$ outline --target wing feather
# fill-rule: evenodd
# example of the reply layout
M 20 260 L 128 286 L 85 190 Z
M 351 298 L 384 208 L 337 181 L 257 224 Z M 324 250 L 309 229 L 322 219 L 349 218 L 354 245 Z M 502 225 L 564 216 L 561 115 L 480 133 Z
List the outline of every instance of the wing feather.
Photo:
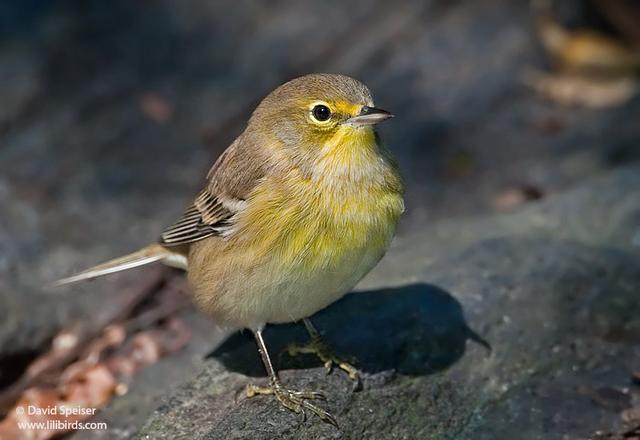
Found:
M 180 219 L 163 232 L 160 239 L 160 243 L 165 246 L 174 246 L 188 244 L 208 237 L 214 235 L 220 235 L 219 227 L 220 228 L 228 225 L 228 220 L 235 214 L 230 209 L 225 208 L 221 201 L 211 194 L 208 189 L 204 189 L 198 196 L 192 205 L 188 208 Z
M 234 217 L 244 205 L 245 201 L 255 186 L 264 176 L 266 159 L 259 147 L 241 135 L 220 157 L 213 166 L 208 175 L 208 182 L 205 189 L 201 191 L 179 220 L 164 231 L 160 238 L 160 243 L 164 246 L 179 246 L 195 242 L 211 236 L 220 236 L 229 232 L 229 227 L 233 225 Z

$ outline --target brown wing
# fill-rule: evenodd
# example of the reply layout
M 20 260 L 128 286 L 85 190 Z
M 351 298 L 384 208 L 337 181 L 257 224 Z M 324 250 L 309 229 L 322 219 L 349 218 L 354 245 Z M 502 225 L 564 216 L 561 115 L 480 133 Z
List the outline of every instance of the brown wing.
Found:
M 188 208 L 180 219 L 162 233 L 160 240 L 160 244 L 167 246 L 174 246 L 186 244 L 206 238 L 213 235 L 220 235 L 221 231 L 230 225 L 229 221 L 234 214 L 231 210 L 227 209 L 217 198 L 210 193 L 208 189 L 204 189 L 198 196 L 192 205 Z
M 234 216 L 243 206 L 248 195 L 265 173 L 264 160 L 262 150 L 249 140 L 241 136 L 223 153 L 213 166 L 207 176 L 209 180 L 206 188 L 199 195 L 178 221 L 164 231 L 160 239 L 160 244 L 167 246 L 176 246 L 191 243 L 212 236 L 221 235 L 232 226 Z

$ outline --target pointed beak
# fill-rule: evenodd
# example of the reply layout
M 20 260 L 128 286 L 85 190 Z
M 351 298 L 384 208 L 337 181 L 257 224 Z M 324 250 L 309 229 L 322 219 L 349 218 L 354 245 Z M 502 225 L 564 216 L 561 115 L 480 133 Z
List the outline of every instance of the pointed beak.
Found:
M 394 115 L 387 111 L 382 109 L 367 106 L 363 106 L 360 112 L 357 116 L 347 119 L 346 123 L 356 126 L 361 126 L 372 125 L 376 124 L 393 117 Z

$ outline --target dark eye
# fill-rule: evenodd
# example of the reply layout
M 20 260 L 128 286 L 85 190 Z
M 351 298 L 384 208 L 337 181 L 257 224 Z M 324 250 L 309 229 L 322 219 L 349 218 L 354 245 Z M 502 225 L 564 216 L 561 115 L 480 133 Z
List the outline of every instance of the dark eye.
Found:
M 312 110 L 313 117 L 317 120 L 322 122 L 323 121 L 327 121 L 331 116 L 331 112 L 329 108 L 325 105 L 320 104 L 315 106 Z

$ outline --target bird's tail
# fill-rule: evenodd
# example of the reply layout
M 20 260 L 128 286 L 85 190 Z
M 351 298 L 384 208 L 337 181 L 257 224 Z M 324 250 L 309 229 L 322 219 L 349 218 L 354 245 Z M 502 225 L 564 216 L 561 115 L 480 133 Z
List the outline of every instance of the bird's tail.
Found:
M 186 270 L 187 263 L 186 258 L 183 254 L 170 250 L 158 244 L 152 244 L 132 253 L 106 262 L 83 271 L 75 275 L 57 281 L 52 285 L 57 286 L 74 283 L 80 281 L 87 280 L 118 272 L 148 264 L 153 262 L 160 261 L 170 266 L 181 268 Z

